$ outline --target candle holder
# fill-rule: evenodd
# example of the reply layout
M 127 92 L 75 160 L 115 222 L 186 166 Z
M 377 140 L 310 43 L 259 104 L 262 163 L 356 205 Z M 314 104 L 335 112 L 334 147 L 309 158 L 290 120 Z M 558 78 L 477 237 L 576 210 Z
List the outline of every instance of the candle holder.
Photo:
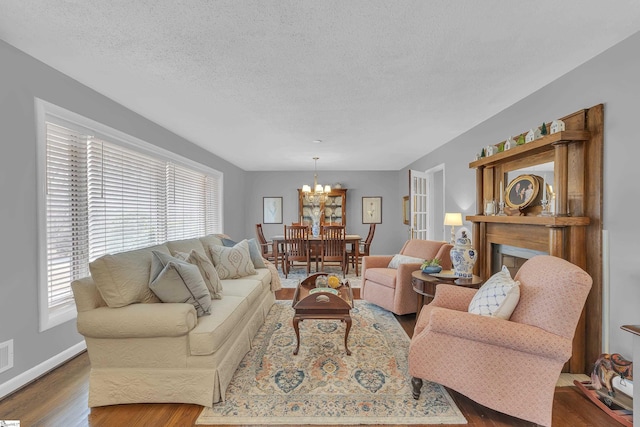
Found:
M 542 212 L 537 216 L 552 216 L 552 214 L 550 211 L 550 203 L 549 201 L 546 197 L 541 200 Z
M 496 215 L 497 216 L 507 216 L 504 212 L 505 202 L 503 201 L 501 201 L 498 203 L 499 211 Z

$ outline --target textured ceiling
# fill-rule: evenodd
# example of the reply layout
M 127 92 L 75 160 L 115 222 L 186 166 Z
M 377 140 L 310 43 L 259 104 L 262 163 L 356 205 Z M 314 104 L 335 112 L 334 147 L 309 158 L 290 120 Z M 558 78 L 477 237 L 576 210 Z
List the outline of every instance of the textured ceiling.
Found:
M 312 157 L 319 156 L 318 170 L 398 170 L 557 78 L 640 29 L 640 1 L 634 0 L 497 1 L 309 0 L 274 1 L 150 0 L 0 0 L 0 39 L 245 170 L 305 170 L 313 168 Z M 526 65 L 534 57 L 535 66 Z

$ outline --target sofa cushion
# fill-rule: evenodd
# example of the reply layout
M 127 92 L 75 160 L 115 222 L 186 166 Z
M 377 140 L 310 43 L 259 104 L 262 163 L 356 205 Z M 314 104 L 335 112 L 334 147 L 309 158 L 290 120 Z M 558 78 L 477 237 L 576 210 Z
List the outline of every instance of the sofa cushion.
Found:
M 266 268 L 259 245 L 255 238 L 248 239 L 248 241 L 250 256 L 255 268 Z
M 238 328 L 249 309 L 248 301 L 244 297 L 229 295 L 225 295 L 224 300 L 212 300 L 211 315 L 202 317 L 198 319 L 198 325 L 189 332 L 189 343 L 191 355 L 209 355 L 215 353 L 225 342 L 231 335 L 238 332 Z
M 246 298 L 250 306 L 254 306 L 256 302 L 264 292 L 264 288 L 262 282 L 254 277 L 255 275 L 247 276 L 243 278 L 233 279 L 226 279 L 222 281 L 225 291 L 225 295 L 229 295 L 238 296 Z
M 188 239 L 173 241 L 168 241 L 166 244 L 170 251 L 174 256 L 179 252 L 185 253 L 189 254 L 192 250 L 196 250 L 199 254 L 205 254 L 207 252 L 200 239 L 196 238 Z
M 149 288 L 152 251 L 155 250 L 170 255 L 167 245 L 158 245 L 147 248 L 110 255 L 105 255 L 95 260 L 89 264 L 91 275 L 101 296 L 108 306 L 113 308 L 125 306 L 134 303 L 156 303 L 160 301 Z
M 197 266 L 213 299 L 221 299 L 223 296 L 223 287 L 216 270 L 209 258 L 194 249 L 190 253 L 180 252 L 175 253 L 176 258 Z
M 384 286 L 391 288 L 395 288 L 396 286 L 397 270 L 388 268 L 368 268 L 365 273 L 364 281 L 371 281 Z
M 244 240 L 232 247 L 227 247 L 214 245 L 209 247 L 213 262 L 220 279 L 228 279 L 239 278 L 257 273 L 251 260 L 247 241 Z
M 400 264 L 410 264 L 408 263 L 422 264 L 425 260 L 425 259 L 404 255 L 400 254 L 396 254 L 389 263 L 388 268 L 397 269 Z
M 194 265 L 157 251 L 153 251 L 149 288 L 158 296 L 161 301 L 168 303 L 187 303 L 191 304 L 195 307 L 198 317 L 211 314 L 211 296 L 198 267 Z
M 510 318 L 519 300 L 520 295 L 519 282 L 512 279 L 509 271 L 506 266 L 503 266 L 501 271 L 491 276 L 487 282 L 481 286 L 471 301 L 468 309 L 469 313 L 500 318 L 507 320 Z

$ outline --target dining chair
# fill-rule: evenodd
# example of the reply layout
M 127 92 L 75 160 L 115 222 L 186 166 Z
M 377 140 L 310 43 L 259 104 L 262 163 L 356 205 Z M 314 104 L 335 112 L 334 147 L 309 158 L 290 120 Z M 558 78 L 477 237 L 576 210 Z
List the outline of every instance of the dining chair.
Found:
M 306 265 L 306 271 L 308 276 L 310 272 L 309 227 L 304 225 L 291 225 L 293 226 L 284 225 L 284 249 L 283 268 L 286 279 L 288 277 L 288 273 L 294 262 L 304 262 Z
M 322 227 L 321 236 L 320 256 L 321 260 L 321 269 L 324 271 L 325 262 L 339 262 L 343 273 L 343 277 L 345 277 L 348 264 L 345 239 L 345 226 L 339 225 L 326 225 Z
M 256 234 L 258 242 L 260 246 L 261 252 L 262 257 L 274 263 L 277 268 L 280 259 L 276 259 L 276 252 L 273 241 L 269 241 L 265 238 L 261 223 L 256 223 Z M 279 253 L 277 258 L 280 258 Z
M 364 241 L 359 243 L 359 250 L 356 255 L 356 250 L 355 245 L 352 245 L 351 249 L 348 250 L 348 258 L 351 265 L 358 271 L 358 264 L 360 264 L 363 256 L 369 256 L 371 244 L 374 236 L 376 225 L 376 223 L 370 224 L 368 235 Z

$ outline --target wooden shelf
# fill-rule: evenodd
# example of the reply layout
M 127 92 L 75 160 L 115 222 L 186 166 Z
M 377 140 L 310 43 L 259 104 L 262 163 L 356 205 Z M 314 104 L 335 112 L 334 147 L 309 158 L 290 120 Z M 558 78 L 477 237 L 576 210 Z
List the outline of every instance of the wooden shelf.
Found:
M 553 150 L 553 145 L 564 142 L 573 142 L 590 140 L 590 132 L 582 130 L 568 130 L 545 136 L 539 139 L 487 157 L 474 161 L 469 164 L 469 168 L 477 168 L 483 166 L 492 166 L 508 160 L 514 160 L 542 152 Z
M 581 226 L 586 226 L 590 224 L 590 217 L 550 216 L 494 216 L 474 215 L 472 216 L 466 216 L 466 220 L 471 222 L 484 223 L 522 224 L 556 227 Z

